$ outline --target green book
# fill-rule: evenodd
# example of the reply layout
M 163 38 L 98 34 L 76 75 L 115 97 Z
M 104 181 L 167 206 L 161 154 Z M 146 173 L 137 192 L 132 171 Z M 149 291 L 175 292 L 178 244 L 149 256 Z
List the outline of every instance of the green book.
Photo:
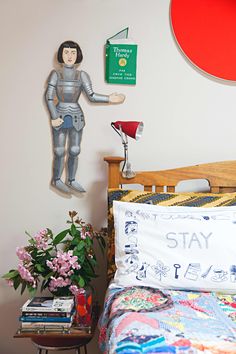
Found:
M 116 84 L 125 84 L 132 85 L 136 84 L 136 78 L 137 56 L 137 45 L 133 41 L 128 38 L 128 27 L 115 35 L 107 39 L 106 45 L 106 49 L 105 78 L 106 82 Z

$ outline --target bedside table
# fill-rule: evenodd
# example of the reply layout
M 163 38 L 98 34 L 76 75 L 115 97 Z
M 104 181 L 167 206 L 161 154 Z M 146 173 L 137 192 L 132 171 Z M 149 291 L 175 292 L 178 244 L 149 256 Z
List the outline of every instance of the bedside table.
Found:
M 76 354 L 82 354 L 80 350 L 83 347 L 84 354 L 88 354 L 87 345 L 91 340 L 93 338 L 97 323 L 98 319 L 99 311 L 98 307 L 93 310 L 92 323 L 91 327 L 87 328 L 77 328 L 73 326 L 65 331 L 50 331 L 50 332 L 42 330 L 28 331 L 21 331 L 20 328 L 14 336 L 14 338 L 30 338 L 37 349 L 37 354 L 48 354 L 49 351 L 62 351 L 74 349 Z
M 77 329 L 73 327 L 63 333 L 61 332 L 51 332 L 53 331 L 48 332 L 44 331 L 24 332 L 20 332 L 20 329 L 14 336 L 14 338 L 30 338 L 35 346 L 37 347 L 37 354 L 43 354 L 43 349 L 45 352 L 45 354 L 48 354 L 48 351 L 59 350 L 57 351 L 64 350 L 69 350 L 74 349 L 76 350 L 76 354 L 80 354 L 80 348 L 83 347 L 85 354 L 87 354 L 87 345 L 93 337 L 96 326 L 90 330 Z

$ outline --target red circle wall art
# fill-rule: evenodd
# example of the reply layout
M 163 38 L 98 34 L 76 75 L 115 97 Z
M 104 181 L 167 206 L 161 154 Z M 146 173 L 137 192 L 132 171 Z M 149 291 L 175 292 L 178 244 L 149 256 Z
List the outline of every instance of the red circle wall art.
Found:
M 236 81 L 236 0 L 172 0 L 170 7 L 170 19 L 174 35 L 178 44 L 183 52 L 192 63 L 205 72 L 218 78 L 229 80 Z

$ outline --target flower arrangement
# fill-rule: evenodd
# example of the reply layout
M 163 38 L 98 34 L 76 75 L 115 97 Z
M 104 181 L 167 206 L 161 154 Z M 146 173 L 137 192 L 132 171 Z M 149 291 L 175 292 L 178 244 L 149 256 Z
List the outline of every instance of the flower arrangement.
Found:
M 2 276 L 7 280 L 8 284 L 16 289 L 21 285 L 21 295 L 27 288 L 32 298 L 39 287 L 41 291 L 47 289 L 56 296 L 68 296 L 75 295 L 88 286 L 93 278 L 97 277 L 95 268 L 97 263 L 94 247 L 95 239 L 103 252 L 105 248 L 105 230 L 103 229 L 99 232 L 95 232 L 91 224 L 87 224 L 78 218 L 78 213 L 70 210 L 69 214 L 70 220 L 68 221 L 69 227 L 54 236 L 51 230 L 47 228 L 41 230 L 33 237 L 26 232 L 29 238 L 27 246 L 17 247 L 16 251 L 19 261 L 17 269 L 12 269 L 6 274 Z

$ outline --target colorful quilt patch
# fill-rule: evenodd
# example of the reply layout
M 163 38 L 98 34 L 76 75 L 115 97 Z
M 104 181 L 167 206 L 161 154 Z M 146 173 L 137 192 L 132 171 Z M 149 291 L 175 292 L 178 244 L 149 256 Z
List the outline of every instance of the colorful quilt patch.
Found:
M 157 289 L 148 287 L 136 286 L 138 287 L 131 287 L 125 288 L 116 294 L 113 300 L 111 311 L 112 315 L 117 314 L 118 311 L 123 313 L 128 311 L 143 312 L 149 312 L 156 311 L 170 307 L 174 304 L 173 303 L 170 296 Z
M 107 354 L 116 353 L 122 354 L 135 353 L 160 353 L 193 354 L 199 353 L 230 354 L 236 354 L 236 324 L 231 317 L 235 304 L 235 295 L 228 295 L 187 291 L 166 291 L 162 293 L 171 298 L 174 305 L 151 312 L 129 312 L 130 302 L 126 301 L 127 309 L 125 305 L 123 295 L 126 293 L 120 288 L 108 290 L 104 310 L 99 322 L 100 332 L 99 344 L 102 351 Z M 122 304 L 123 310 L 119 308 L 118 303 Z M 112 307 L 116 299 L 116 305 Z M 140 291 L 144 293 L 144 288 Z
M 221 308 L 232 321 L 236 323 L 236 295 L 222 294 L 218 294 L 216 295 L 217 297 L 218 303 Z

